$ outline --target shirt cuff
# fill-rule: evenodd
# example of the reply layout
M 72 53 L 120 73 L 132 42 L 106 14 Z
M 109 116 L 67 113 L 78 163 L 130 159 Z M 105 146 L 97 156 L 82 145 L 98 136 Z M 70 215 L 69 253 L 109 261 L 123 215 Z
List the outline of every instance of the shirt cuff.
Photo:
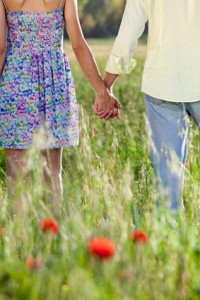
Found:
M 131 59 L 129 63 L 125 62 L 123 58 L 121 57 L 119 57 L 111 53 L 108 60 L 106 68 L 106 70 L 108 73 L 122 75 L 126 75 L 130 74 L 132 70 L 136 67 L 136 61 L 133 59 Z

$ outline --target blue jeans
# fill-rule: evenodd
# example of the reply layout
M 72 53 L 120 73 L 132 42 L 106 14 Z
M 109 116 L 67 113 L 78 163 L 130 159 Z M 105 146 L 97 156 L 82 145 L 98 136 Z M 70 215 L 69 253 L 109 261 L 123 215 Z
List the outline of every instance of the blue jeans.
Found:
M 156 176 L 156 187 L 159 194 L 159 200 L 163 199 L 165 206 L 171 209 L 183 208 L 182 194 L 184 178 L 184 171 L 187 155 L 187 145 L 188 131 L 189 117 L 193 118 L 200 128 L 200 101 L 189 103 L 184 103 L 170 102 L 155 98 L 145 94 L 144 96 L 145 102 L 146 126 L 150 153 Z

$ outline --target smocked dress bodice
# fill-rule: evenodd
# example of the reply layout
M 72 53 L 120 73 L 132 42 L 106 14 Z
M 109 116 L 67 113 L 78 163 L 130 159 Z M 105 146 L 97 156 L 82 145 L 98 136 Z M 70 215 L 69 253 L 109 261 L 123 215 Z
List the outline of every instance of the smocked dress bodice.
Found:
M 63 9 L 59 8 L 50 12 L 42 12 L 38 13 L 34 12 L 8 12 L 7 17 L 8 24 L 7 47 L 8 51 L 18 55 L 19 52 L 32 52 L 36 53 L 47 50 L 55 50 L 62 49 L 63 39 L 64 22 L 63 13 Z

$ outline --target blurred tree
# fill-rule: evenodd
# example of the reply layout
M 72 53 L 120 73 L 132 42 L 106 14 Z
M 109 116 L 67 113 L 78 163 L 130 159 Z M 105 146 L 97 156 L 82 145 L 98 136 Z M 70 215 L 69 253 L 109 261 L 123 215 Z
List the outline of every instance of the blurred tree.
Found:
M 99 37 L 112 36 L 117 34 L 126 2 L 126 0 L 79 0 L 79 14 L 84 33 L 86 37 Z

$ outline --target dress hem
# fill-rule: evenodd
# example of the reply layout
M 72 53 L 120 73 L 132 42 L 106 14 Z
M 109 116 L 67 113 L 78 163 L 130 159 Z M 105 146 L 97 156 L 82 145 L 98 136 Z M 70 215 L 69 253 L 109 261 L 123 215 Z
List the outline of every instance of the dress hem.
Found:
M 76 144 L 66 145 L 51 146 L 43 147 L 38 147 L 27 145 L 20 146 L 14 147 L 16 146 L 12 147 L 10 145 L 6 146 L 8 145 L 1 145 L 0 143 L 0 148 L 10 149 L 19 150 L 26 150 L 34 148 L 39 150 L 52 149 L 67 149 L 72 147 L 76 147 L 79 146 L 79 143 Z

